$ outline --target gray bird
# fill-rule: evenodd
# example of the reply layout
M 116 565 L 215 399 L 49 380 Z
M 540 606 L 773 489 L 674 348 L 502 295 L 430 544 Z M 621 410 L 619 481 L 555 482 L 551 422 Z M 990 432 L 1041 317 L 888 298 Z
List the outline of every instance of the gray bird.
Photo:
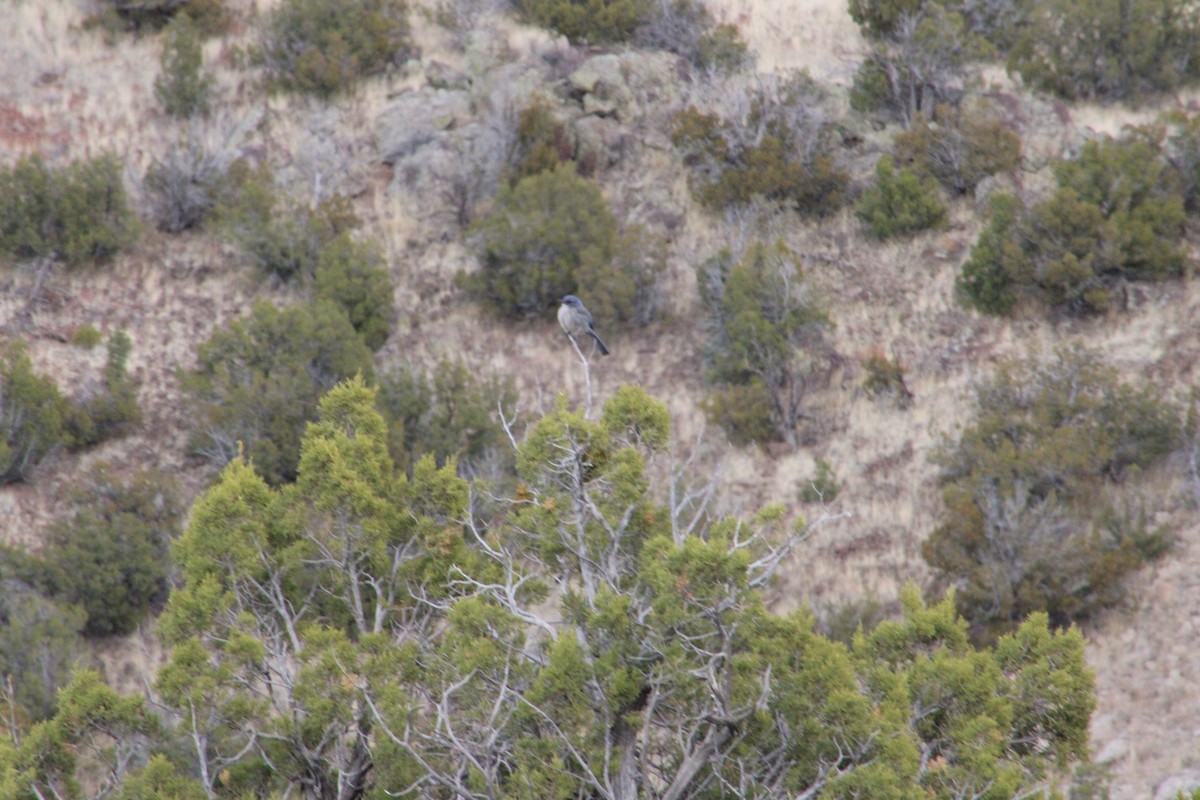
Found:
M 573 295 L 567 295 L 562 298 L 557 315 L 558 320 L 563 329 L 572 339 L 577 341 L 579 336 L 589 336 L 594 339 L 602 355 L 606 356 L 610 353 L 604 343 L 594 330 L 591 315 L 579 298 Z

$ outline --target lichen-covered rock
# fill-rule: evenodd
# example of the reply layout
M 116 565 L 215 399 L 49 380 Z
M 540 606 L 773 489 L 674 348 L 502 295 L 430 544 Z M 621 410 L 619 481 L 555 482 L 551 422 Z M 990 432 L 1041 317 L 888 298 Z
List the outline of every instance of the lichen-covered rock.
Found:
M 376 120 L 376 137 L 377 149 L 385 163 L 391 164 L 413 153 L 435 139 L 437 133 L 469 121 L 472 117 L 470 98 L 467 92 L 428 87 L 419 90 L 403 92 L 393 98 Z

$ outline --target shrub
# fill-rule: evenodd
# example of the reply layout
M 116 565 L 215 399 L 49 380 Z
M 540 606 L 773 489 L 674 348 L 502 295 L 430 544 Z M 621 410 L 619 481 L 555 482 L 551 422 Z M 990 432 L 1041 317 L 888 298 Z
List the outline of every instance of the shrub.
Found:
M 0 346 L 0 485 L 26 480 L 40 461 L 65 441 L 65 419 L 69 412 L 69 406 L 52 380 L 35 374 L 23 343 L 16 341 Z
M 898 27 L 904 18 L 914 16 L 926 4 L 928 0 L 849 0 L 848 11 L 851 17 L 860 28 L 863 34 L 870 39 L 879 39 L 895 35 Z
M 820 95 L 812 81 L 803 75 L 782 83 L 766 81 L 754 87 L 735 90 L 728 118 L 702 112 L 693 106 L 675 116 L 671 140 L 683 154 L 685 163 L 692 168 L 691 189 L 699 201 L 712 208 L 749 205 L 758 198 L 790 204 L 802 214 L 821 215 L 841 206 L 849 177 L 834 161 L 834 132 L 819 110 Z
M 155 159 L 148 168 L 144 180 L 145 189 L 151 205 L 151 213 L 159 229 L 171 233 L 178 233 L 190 229 L 201 229 L 212 219 L 222 203 L 230 204 L 235 201 L 230 173 L 229 154 L 221 150 L 211 149 L 193 131 L 186 140 L 171 147 L 163 159 Z
M 382 72 L 390 65 L 405 60 L 411 49 L 407 3 L 402 0 L 285 0 L 268 16 L 263 34 L 261 56 L 272 84 L 283 89 L 307 93 L 326 98 L 348 89 L 364 77 Z
M 1120 382 L 1115 371 L 1084 350 L 1063 350 L 1043 362 L 1006 364 L 977 392 L 975 418 L 956 443 L 942 450 L 944 519 L 925 544 L 922 553 L 944 582 L 956 585 L 959 611 L 988 636 L 1015 626 L 1032 611 L 1046 611 L 1055 625 L 1067 625 L 1121 599 L 1125 576 L 1162 552 L 1169 541 L 1167 531 L 1151 528 L 1135 501 L 1123 506 L 1103 500 L 1106 492 L 1132 472 L 1161 460 L 1174 449 L 1181 433 L 1178 413 L 1152 386 L 1136 387 Z
M 207 114 L 210 108 L 214 87 L 214 79 L 203 68 L 203 55 L 199 31 L 190 16 L 185 13 L 176 16 L 168 26 L 160 63 L 161 71 L 155 82 L 155 94 L 167 113 L 173 117 L 184 118 Z
M 650 13 L 634 31 L 633 41 L 640 47 L 660 49 L 680 55 L 695 68 L 729 74 L 742 69 L 752 60 L 747 46 L 734 25 L 716 24 L 707 7 L 697 0 L 657 0 L 651 7 Z
M 650 15 L 652 7 L 649 0 L 516 0 L 515 7 L 526 22 L 553 30 L 565 36 L 574 44 L 588 43 L 601 44 L 626 42 L 630 40 L 636 28 Z
M 931 228 L 944 226 L 946 221 L 946 207 L 938 196 L 936 187 L 931 181 L 923 180 L 914 173 L 903 169 L 895 171 L 890 156 L 883 156 L 876 164 L 876 182 L 864 192 L 856 207 L 856 214 L 865 224 L 869 235 L 879 239 L 885 239 L 913 234 Z
M 318 256 L 315 274 L 315 300 L 333 302 L 343 309 L 352 325 L 373 352 L 382 347 L 390 334 L 393 316 L 393 288 L 381 254 L 373 243 L 356 242 L 344 231 L 322 248 Z
M 498 407 L 511 411 L 516 406 L 516 392 L 510 380 L 481 379 L 459 362 L 441 361 L 430 376 L 413 370 L 399 370 L 380 377 L 376 403 L 389 425 L 389 451 L 397 466 L 409 474 L 423 455 L 432 454 L 440 467 L 452 456 L 457 459 L 460 472 L 471 474 L 484 461 L 500 451 L 507 452 L 505 434 L 497 417 Z
M 93 326 L 89 324 L 85 324 L 78 327 L 71 336 L 71 343 L 82 348 L 89 350 L 96 346 L 102 340 L 102 336 L 98 330 Z
M 576 274 L 578 286 L 586 287 L 588 309 L 601 324 L 622 323 L 641 327 L 648 325 L 656 319 L 660 294 L 657 290 L 657 282 L 666 264 L 667 244 L 664 238 L 641 226 L 635 225 L 624 230 L 616 242 L 614 256 L 610 262 L 584 260 Z
M 168 593 L 170 572 L 169 545 L 180 529 L 181 511 L 164 476 L 142 472 L 128 484 L 122 482 L 105 466 L 92 471 L 84 486 L 75 491 L 73 517 L 53 524 L 47 530 L 44 557 L 57 571 L 59 583 L 55 595 L 85 610 L 87 616 L 83 632 L 91 636 L 123 635 L 132 632 L 146 615 L 163 604 Z
M 1189 4 L 1181 0 L 1052 0 L 1031 5 L 1030 18 L 1009 54 L 1008 70 L 1019 74 L 1027 85 L 1071 99 L 1137 100 L 1147 94 L 1171 91 L 1194 81 L 1200 73 L 1194 54 L 1200 29 Z
M 1163 144 L 1163 155 L 1177 180 L 1186 211 L 1191 215 L 1200 209 L 1200 116 L 1174 110 L 1163 115 L 1161 123 L 1161 135 L 1165 140 Z M 1152 128 L 1151 135 L 1159 133 Z
M 551 171 L 575 159 L 576 149 L 574 140 L 566 125 L 557 118 L 547 102 L 541 98 L 537 98 L 520 113 L 517 124 L 515 150 L 509 172 L 509 185 L 514 186 L 524 178 L 543 172 Z
M 232 190 L 225 201 L 215 209 L 218 220 L 255 267 L 268 275 L 283 279 L 312 278 L 322 249 L 340 235 L 359 225 L 348 203 L 338 195 L 312 208 L 283 200 L 268 166 L 249 168 L 239 164 L 231 172 Z
M 64 398 L 53 380 L 35 374 L 23 343 L 19 341 L 0 346 L 0 484 L 27 480 L 39 462 L 58 447 L 86 448 L 110 438 L 125 435 L 140 422 L 140 410 L 137 404 L 136 388 L 126 374 L 126 362 L 131 344 L 127 335 L 120 330 L 109 339 L 107 361 L 101 386 L 77 399 Z
M 832 503 L 840 492 L 836 477 L 828 463 L 822 459 L 816 459 L 814 473 L 801 489 L 800 497 L 801 501 L 808 504 L 817 503 Z
M 467 292 L 495 312 L 511 318 L 529 318 L 547 313 L 563 295 L 576 292 L 579 286 L 586 286 L 587 301 L 600 326 L 604 321 L 643 324 L 649 320 L 640 301 L 653 295 L 647 291 L 662 268 L 661 252 L 648 237 L 637 229 L 623 236 L 598 186 L 565 167 L 529 176 L 511 187 L 503 187 L 497 195 L 494 212 L 474 226 L 470 235 L 481 262 L 480 272 L 460 275 L 457 281 Z
M 130 338 L 122 329 L 110 336 L 107 347 L 108 356 L 101 385 L 98 389 L 70 402 L 64 423 L 67 441 L 74 448 L 90 447 L 109 439 L 129 434 L 141 422 L 141 413 L 137 402 L 136 387 L 127 374 L 126 364 L 132 345 Z
M 138 227 L 133 211 L 129 206 L 121 175 L 121 165 L 113 155 L 74 162 L 62 168 L 50 168 L 38 155 L 20 159 L 11 169 L 0 169 L 0 249 L 16 260 L 56 257 L 72 266 L 104 262 L 136 239 Z
M 939 103 L 957 104 L 969 83 L 969 66 L 990 51 L 986 41 L 971 31 L 963 14 L 938 2 L 909 1 L 874 3 L 864 0 L 852 4 L 852 14 L 860 23 L 867 37 L 869 52 L 856 74 L 850 94 L 851 107 L 859 111 L 884 111 L 909 125 L 918 117 L 931 115 Z M 855 10 L 870 12 L 856 15 Z
M 862 362 L 867 375 L 863 387 L 868 396 L 875 400 L 890 397 L 902 408 L 906 408 L 911 404 L 912 394 L 905 383 L 904 370 L 898 359 L 891 359 L 880 353 L 872 353 Z
M 1021 140 L 1018 134 L 1005 126 L 989 104 L 980 102 L 967 109 L 955 108 L 945 104 L 938 106 L 932 122 L 921 116 L 915 119 L 911 128 L 896 135 L 894 142 L 894 156 L 898 164 L 911 166 L 917 173 L 934 177 L 948 190 L 961 194 L 973 191 L 983 178 L 999 173 L 1013 172 L 1019 168 L 1021 157 Z
M 702 406 L 708 420 L 725 431 L 731 443 L 737 446 L 755 445 L 778 440 L 780 436 L 776 421 L 777 415 L 770 393 L 761 379 L 753 378 L 744 383 L 719 387 L 711 391 L 704 400 Z
M 851 646 L 858 632 L 869 634 L 881 623 L 895 616 L 889 605 L 869 597 L 862 599 L 841 604 L 827 605 L 817 610 L 815 629 L 827 637 Z
M 190 17 L 204 36 L 213 36 L 224 32 L 229 24 L 229 14 L 221 0 L 104 0 L 100 18 L 94 21 L 113 30 L 139 30 L 143 28 L 157 29 L 184 15 Z
M 823 332 L 830 324 L 827 314 L 806 283 L 799 258 L 781 242 L 769 246 L 756 241 L 736 264 L 727 250 L 699 267 L 698 276 L 709 335 L 705 352 L 709 379 L 720 386 L 707 405 L 710 419 L 722 425 L 736 441 L 762 441 L 779 436 L 794 445 L 804 396 L 818 378 L 828 355 Z
M 181 382 L 193 408 L 194 425 L 189 442 L 190 451 L 222 467 L 238 455 L 241 446 L 265 480 L 277 485 L 294 479 L 303 427 L 315 416 L 319 398 L 341 380 L 357 374 L 372 375 L 372 355 L 342 309 L 326 300 L 281 310 L 268 303 L 259 303 L 247 319 L 234 321 L 199 347 L 197 368 L 181 374 Z
M 40 592 L 37 586 L 47 570 L 44 565 L 22 553 L 0 549 L 0 673 L 11 685 L 17 709 L 5 709 L 37 721 L 54 713 L 58 689 L 69 681 L 71 670 L 83 648 L 79 636 L 87 615 L 82 609 L 58 601 Z M 32 578 L 24 574 L 30 567 L 38 575 Z
M 1143 137 L 1088 142 L 1076 160 L 1060 162 L 1055 170 L 1059 186 L 1049 198 L 1028 209 L 1012 198 L 998 195 L 991 204 L 989 222 L 965 264 L 958 284 L 967 301 L 986 313 L 1007 313 L 1020 295 L 1028 292 L 1054 307 L 1076 314 L 1104 312 L 1114 304 L 1114 288 L 1123 280 L 1157 280 L 1180 274 L 1185 262 L 1181 239 L 1185 218 L 1177 176 L 1166 170 L 1157 144 Z

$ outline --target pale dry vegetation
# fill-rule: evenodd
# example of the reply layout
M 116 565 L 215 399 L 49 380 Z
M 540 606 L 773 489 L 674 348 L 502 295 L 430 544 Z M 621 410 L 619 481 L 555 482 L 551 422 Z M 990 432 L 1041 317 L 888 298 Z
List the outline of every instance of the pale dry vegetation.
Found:
M 688 171 L 669 141 L 669 119 L 688 99 L 724 111 L 747 97 L 705 97 L 704 85 L 630 80 L 631 98 L 600 98 L 616 108 L 590 117 L 588 140 L 599 148 L 593 176 L 620 226 L 643 224 L 668 242 L 666 263 L 656 285 L 658 317 L 644 328 L 602 331 L 614 355 L 584 373 L 548 309 L 518 323 L 485 314 L 456 287 L 455 276 L 477 266 L 462 229 L 491 211 L 519 112 L 548 84 L 551 101 L 596 94 L 565 86 L 587 57 L 543 31 L 517 25 L 488 5 L 451 7 L 460 27 L 449 31 L 435 23 L 437 7 L 411 14 L 412 37 L 421 54 L 329 102 L 288 94 L 264 95 L 239 51 L 253 44 L 252 7 L 263 13 L 273 3 L 229 2 L 234 26 L 203 49 L 215 81 L 212 115 L 182 123 L 168 117 L 154 96 L 161 40 L 150 35 L 109 45 L 82 24 L 92 4 L 78 0 L 23 0 L 0 7 L 10 49 L 0 63 L 0 163 L 39 152 L 55 163 L 115 152 L 147 223 L 139 241 L 102 270 L 0 269 L 0 337 L 27 339 L 34 366 L 68 391 L 103 368 L 103 348 L 83 349 L 70 340 L 86 324 L 107 335 L 124 328 L 134 343 L 128 363 L 144 418 L 139 430 L 82 455 L 52 453 L 29 484 L 0 489 L 0 542 L 39 547 L 41 529 L 65 514 L 65 497 L 95 463 L 110 462 L 121 476 L 152 466 L 175 474 L 185 507 L 213 477 L 212 466 L 186 454 L 191 423 L 178 375 L 196 365 L 196 346 L 263 299 L 283 306 L 299 301 L 304 287 L 262 278 L 230 242 L 203 232 L 207 200 L 189 176 L 223 173 L 238 158 L 272 165 L 276 185 L 298 206 L 312 207 L 337 195 L 350 201 L 363 233 L 378 242 L 393 287 L 394 331 L 375 355 L 376 371 L 460 362 L 483 378 L 512 378 L 525 423 L 551 410 L 560 391 L 580 406 L 593 394 L 597 408 L 623 384 L 638 384 L 669 407 L 679 451 L 695 455 L 697 473 L 719 475 L 721 503 L 743 514 L 777 501 L 799 514 L 822 513 L 800 498 L 820 459 L 837 475 L 838 493 L 819 532 L 784 563 L 768 600 L 780 611 L 809 604 L 823 614 L 862 601 L 892 602 L 906 581 L 928 582 L 921 546 L 943 514 L 934 451 L 970 422 L 970 397 L 998 363 L 1078 341 L 1101 353 L 1127 379 L 1180 395 L 1200 377 L 1200 287 L 1189 280 L 1130 286 L 1125 309 L 1102 318 L 1053 320 L 1026 308 L 1009 320 L 981 316 L 957 302 L 955 282 L 983 223 L 974 197 L 948 197 L 946 227 L 897 240 L 869 240 L 850 207 L 813 221 L 752 207 L 708 211 L 690 198 Z M 1088 658 L 1099 678 L 1092 751 L 1109 756 L 1114 798 L 1144 797 L 1162 779 L 1193 764 L 1191 731 L 1200 712 L 1197 617 L 1200 526 L 1185 464 L 1169 460 L 1140 477 L 1152 519 L 1175 530 L 1178 545 L 1167 560 L 1132 579 L 1128 601 L 1087 627 Z M 709 391 L 700 355 L 704 337 L 695 267 L 727 247 L 739 256 L 757 239 L 782 242 L 796 254 L 833 324 L 823 335 L 831 355 L 792 432 L 795 442 L 733 448 L 702 410 Z M 829 91 L 820 118 L 844 118 L 847 90 L 866 47 L 842 0 L 726 0 L 710 5 L 715 20 L 737 25 L 763 73 L 802 66 Z M 1002 180 L 1030 189 L 1048 184 L 1048 160 L 1124 123 L 1153 119 L 1152 111 L 1058 105 L 1021 95 L 1007 78 L 986 73 L 995 109 L 1023 138 L 1027 170 Z M 135 690 L 162 657 L 151 631 L 143 630 L 123 642 L 104 642 L 94 656 L 114 685 Z M 855 181 L 866 181 L 896 131 L 855 123 L 840 162 Z M 865 362 L 880 354 L 902 367 L 906 398 L 867 392 Z M 425 114 L 396 121 L 397 107 Z M 171 180 L 148 178 L 155 166 Z

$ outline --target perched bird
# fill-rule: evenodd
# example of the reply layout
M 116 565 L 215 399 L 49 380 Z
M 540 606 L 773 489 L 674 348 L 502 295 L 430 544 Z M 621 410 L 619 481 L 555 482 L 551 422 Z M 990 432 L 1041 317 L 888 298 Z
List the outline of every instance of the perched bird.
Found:
M 591 314 L 577 297 L 573 295 L 567 295 L 562 298 L 557 315 L 558 321 L 568 336 L 577 342 L 577 337 L 582 335 L 589 336 L 594 340 L 602 355 L 606 356 L 610 353 L 604 343 L 594 330 Z

